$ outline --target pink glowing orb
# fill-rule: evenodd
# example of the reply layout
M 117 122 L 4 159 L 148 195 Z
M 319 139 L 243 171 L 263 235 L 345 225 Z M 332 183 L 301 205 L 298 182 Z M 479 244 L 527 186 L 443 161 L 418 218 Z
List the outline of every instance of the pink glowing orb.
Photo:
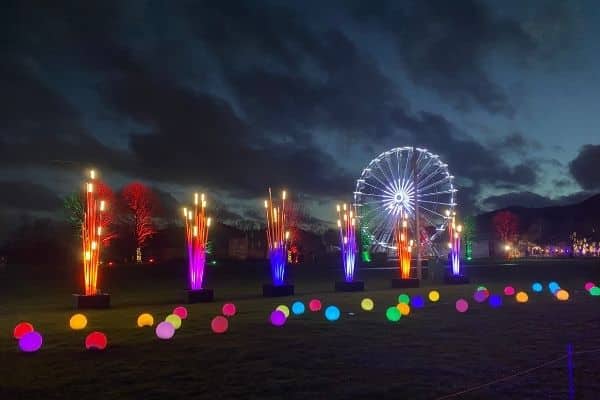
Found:
M 458 301 L 457 299 L 455 306 L 457 311 L 461 313 L 463 313 L 467 311 L 469 307 L 469 306 L 468 302 L 464 299 L 459 299 Z
M 85 340 L 85 345 L 86 349 L 91 350 L 91 349 L 98 350 L 104 350 L 107 346 L 107 337 L 103 332 L 94 331 L 87 336 Z
M 27 333 L 20 337 L 18 344 L 21 351 L 29 353 L 38 351 L 42 347 L 43 341 L 42 335 L 35 331 Z
M 592 282 L 586 282 L 584 286 L 585 290 L 589 292 L 594 286 L 595 288 L 595 284 Z
M 282 311 L 278 310 L 275 310 L 271 313 L 270 318 L 271 324 L 274 326 L 280 327 L 284 325 L 286 321 L 286 319 L 285 315 Z
M 175 328 L 170 322 L 164 321 L 159 323 L 156 327 L 155 331 L 156 335 L 159 339 L 165 340 L 169 340 L 170 339 L 174 336 L 175 332 Z
M 178 315 L 180 319 L 183 320 L 187 319 L 188 313 L 187 309 L 186 308 L 182 306 L 178 306 L 173 310 L 172 314 Z
M 236 308 L 236 306 L 232 303 L 227 303 L 223 305 L 222 310 L 222 314 L 227 317 L 231 317 L 235 315 L 237 311 Z
M 317 299 L 311 299 L 309 303 L 309 307 L 310 311 L 315 312 L 317 312 L 321 310 L 322 306 L 321 301 Z
M 229 325 L 228 319 L 223 316 L 217 316 L 212 319 L 211 324 L 211 328 L 214 333 L 220 334 L 225 333 L 228 329 L 228 323 Z
M 507 296 L 513 296 L 515 293 L 516 292 L 514 287 L 510 286 L 506 286 L 504 289 L 504 294 Z
M 28 322 L 19 322 L 15 327 L 13 333 L 13 337 L 18 340 L 19 339 L 26 334 L 30 333 L 34 331 L 34 329 L 33 325 Z

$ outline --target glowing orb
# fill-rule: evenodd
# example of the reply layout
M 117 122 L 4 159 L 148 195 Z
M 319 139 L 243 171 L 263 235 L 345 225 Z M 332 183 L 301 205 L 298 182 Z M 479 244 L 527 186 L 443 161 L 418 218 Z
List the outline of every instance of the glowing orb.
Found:
M 311 299 L 309 303 L 309 307 L 310 311 L 315 312 L 317 312 L 321 310 L 322 306 L 321 301 L 317 299 Z
M 338 307 L 332 305 L 325 308 L 325 318 L 329 321 L 337 321 L 340 317 L 341 313 Z
M 468 302 L 464 299 L 460 299 L 456 301 L 455 306 L 456 310 L 461 313 L 463 313 L 467 311 L 469 307 L 469 306 Z M 478 291 L 477 293 L 481 292 L 482 291 Z
M 172 314 L 176 315 L 182 320 L 183 320 L 187 319 L 188 313 L 188 312 L 186 308 L 182 306 L 179 306 L 174 309 Z
M 515 288 L 511 286 L 506 286 L 503 291 L 506 296 L 511 296 L 515 294 Z
M 536 282 L 532 284 L 532 289 L 534 292 L 538 292 L 538 293 L 542 291 L 543 289 L 542 283 Z
M 408 304 L 404 303 L 399 303 L 396 307 L 401 314 L 402 316 L 406 316 L 410 314 L 410 307 Z
M 478 291 L 481 290 L 486 290 L 488 289 L 484 286 L 478 286 L 476 290 Z
M 211 324 L 211 328 L 214 333 L 220 334 L 225 333 L 228 329 L 228 320 L 226 317 L 222 316 L 217 316 L 212 319 Z
M 563 289 L 559 289 L 555 294 L 557 299 L 561 301 L 567 301 L 569 298 L 569 292 Z
M 236 308 L 236 306 L 232 303 L 227 303 L 223 305 L 222 310 L 223 315 L 227 317 L 231 317 L 235 315 L 237 311 Z
M 275 310 L 271 313 L 270 318 L 270 320 L 271 324 L 275 326 L 280 327 L 284 325 L 286 321 L 286 317 L 284 313 L 280 310 Z
M 290 313 L 289 307 L 285 305 L 280 305 L 276 307 L 276 310 L 279 310 L 284 313 L 285 317 L 288 318 Z
M 400 312 L 395 306 L 392 306 L 387 308 L 386 313 L 386 317 L 389 321 L 394 322 L 395 322 L 399 321 L 401 317 L 401 313 Z
M 41 334 L 35 331 L 30 332 L 26 333 L 20 337 L 18 344 L 21 351 L 26 352 L 36 352 L 41 348 L 43 343 L 43 339 Z
M 366 311 L 372 311 L 374 307 L 374 303 L 372 299 L 368 298 L 363 298 L 361 301 L 361 308 Z
M 180 328 L 182 324 L 181 318 L 177 315 L 173 314 L 169 314 L 165 319 L 165 322 L 169 322 L 176 330 Z
M 592 288 L 596 286 L 593 282 L 586 282 L 584 286 L 585 290 L 589 292 Z
M 410 296 L 406 294 L 400 294 L 398 297 L 398 303 L 410 304 Z
M 154 322 L 154 319 L 152 315 L 148 313 L 143 313 L 138 316 L 137 321 L 137 327 L 153 326 Z
M 528 296 L 526 292 L 521 291 L 516 294 L 516 301 L 519 303 L 526 303 L 528 300 Z
M 293 314 L 295 315 L 299 315 L 304 314 L 305 310 L 305 306 L 303 302 L 299 301 L 296 301 L 292 303 L 292 307 L 291 309 Z
M 34 329 L 33 325 L 27 322 L 19 322 L 15 327 L 13 331 L 13 337 L 18 340 L 19 339 L 26 334 L 30 333 L 34 331 Z
M 101 332 L 94 331 L 87 336 L 85 340 L 85 345 L 86 349 L 103 350 L 107 347 L 107 338 L 105 334 Z
M 554 294 L 560 289 L 560 287 L 558 283 L 553 281 L 548 284 L 548 288 L 551 293 Z
M 413 308 L 420 308 L 424 307 L 425 301 L 423 297 L 419 295 L 412 297 L 411 302 Z
M 488 295 L 488 292 L 484 290 L 479 290 L 475 292 L 473 296 L 474 300 L 478 303 L 482 303 L 483 302 L 487 299 Z
M 159 339 L 166 340 L 170 339 L 174 336 L 175 332 L 175 328 L 174 327 L 170 322 L 164 321 L 158 324 L 155 330 L 156 335 Z
M 440 295 L 438 291 L 437 290 L 433 290 L 429 292 L 428 297 L 431 302 L 435 302 L 439 301 L 440 297 Z
M 501 306 L 502 306 L 502 298 L 500 295 L 494 294 L 490 296 L 488 301 L 490 306 L 493 308 L 497 308 Z
M 600 296 L 600 287 L 595 286 L 591 288 L 589 292 L 591 296 Z
M 69 323 L 70 328 L 74 330 L 81 330 L 86 328 L 88 322 L 86 317 L 84 314 L 78 313 L 79 314 L 75 314 L 70 318 Z

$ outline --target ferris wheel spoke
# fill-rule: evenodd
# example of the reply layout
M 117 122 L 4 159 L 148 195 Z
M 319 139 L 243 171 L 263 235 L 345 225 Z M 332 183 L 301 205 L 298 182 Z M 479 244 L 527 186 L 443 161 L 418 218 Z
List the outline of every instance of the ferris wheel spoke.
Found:
M 455 205 L 453 203 L 439 202 L 430 201 L 424 200 L 419 200 L 420 205 L 422 203 L 434 204 L 450 206 L 451 207 Z
M 385 189 L 382 190 L 388 193 L 393 194 L 394 191 L 392 187 L 391 189 L 386 183 L 379 179 L 379 177 L 375 174 L 373 174 L 372 177 L 376 179 Z
M 450 194 L 454 191 L 450 190 L 443 190 L 445 191 L 431 192 L 423 194 L 419 194 L 419 197 L 426 197 L 443 194 Z
M 428 158 L 424 166 L 423 166 L 417 169 L 420 171 L 427 171 L 432 160 L 433 160 L 432 158 Z M 419 179 L 418 179 L 419 181 L 421 180 Z M 418 167 L 418 164 L 417 165 Z
M 381 166 L 382 162 L 381 160 L 377 165 L 383 176 L 387 181 L 388 182 L 387 186 L 392 193 L 396 192 L 397 190 L 393 177 L 388 176 L 382 165 Z M 387 164 L 389 159 L 387 158 L 386 157 L 385 162 Z
M 387 191 L 386 189 L 378 186 L 376 186 L 368 182 L 364 181 L 360 183 L 362 183 L 367 185 L 373 188 L 374 189 L 381 191 Z M 359 193 L 364 194 L 364 193 L 359 192 Z
M 440 166 L 437 166 L 436 168 L 431 171 L 433 172 L 428 173 L 428 175 L 419 181 L 419 184 L 423 185 L 423 184 L 428 182 L 430 179 L 434 177 L 439 173 L 441 174 L 443 170 Z
M 449 176 L 445 176 L 445 177 L 426 186 L 422 187 L 419 188 L 419 192 L 421 192 L 435 186 L 440 184 L 444 182 L 445 181 L 450 181 L 450 177 Z
M 436 215 L 445 219 L 446 217 L 443 215 L 439 213 L 424 206 L 420 205 L 419 207 L 424 210 L 430 212 L 432 214 Z

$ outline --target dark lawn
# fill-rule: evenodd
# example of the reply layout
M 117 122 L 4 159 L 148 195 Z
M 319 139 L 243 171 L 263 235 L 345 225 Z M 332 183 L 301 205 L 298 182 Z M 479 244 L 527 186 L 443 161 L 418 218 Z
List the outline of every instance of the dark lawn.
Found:
M 385 308 L 395 303 L 400 290 L 389 289 L 394 270 L 363 271 L 360 276 L 366 281 L 367 293 L 340 294 L 332 292 L 335 272 L 321 267 L 293 267 L 297 297 L 280 299 L 260 298 L 261 283 L 266 280 L 267 266 L 221 264 L 209 270 L 208 285 L 216 290 L 216 303 L 188 305 L 189 317 L 171 341 L 158 341 L 152 328 L 136 328 L 136 318 L 140 312 L 151 312 L 157 320 L 165 317 L 183 296 L 184 278 L 183 268 L 160 266 L 121 267 L 102 272 L 102 286 L 112 293 L 112 310 L 85 312 L 90 323 L 84 332 L 69 331 L 68 320 L 72 313 L 70 293 L 76 292 L 75 270 L 10 266 L 0 273 L 0 399 L 113 399 L 232 398 L 255 399 L 322 399 L 366 398 L 432 399 L 523 370 L 564 355 L 567 343 L 573 343 L 575 350 L 600 349 L 600 298 L 593 298 L 583 291 L 584 281 L 593 280 L 600 285 L 600 264 L 596 261 L 565 260 L 476 267 L 471 268 L 472 285 L 452 287 L 429 281 L 424 288 L 405 290 L 410 294 L 424 294 L 434 287 L 440 291 L 441 299 L 392 324 L 385 319 Z M 464 399 L 566 399 L 567 379 L 565 359 L 529 374 L 458 397 Z M 300 317 L 290 317 L 283 329 L 268 325 L 268 314 L 277 305 L 299 299 L 306 302 L 313 297 L 342 308 L 342 318 L 336 323 L 327 322 L 321 313 L 307 313 Z M 584 399 L 600 399 L 600 351 L 575 357 L 578 394 Z M 480 283 L 498 294 L 507 283 L 528 291 L 531 300 L 524 305 L 507 298 L 500 310 L 472 301 L 473 289 Z M 20 354 L 12 337 L 13 325 L 22 320 L 31 321 L 44 336 L 44 347 L 36 354 Z M 230 320 L 230 331 L 222 336 L 210 332 L 210 321 L 227 299 L 236 303 L 239 313 Z M 571 292 L 569 303 L 559 303 L 546 291 L 534 295 L 529 286 L 537 279 L 545 284 L 554 279 Z M 103 353 L 85 352 L 83 342 L 87 331 L 100 330 L 108 334 L 109 348 Z M 454 303 L 460 296 L 468 299 L 471 307 L 465 315 L 455 312 Z M 360 310 L 360 300 L 367 296 L 376 301 L 373 313 Z

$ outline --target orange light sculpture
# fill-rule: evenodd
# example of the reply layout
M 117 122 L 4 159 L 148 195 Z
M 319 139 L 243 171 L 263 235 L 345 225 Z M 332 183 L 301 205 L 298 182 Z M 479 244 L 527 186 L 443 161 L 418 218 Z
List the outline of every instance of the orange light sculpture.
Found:
M 413 240 L 408 239 L 408 220 L 404 217 L 399 219 L 396 225 L 395 234 L 395 240 L 397 247 L 401 279 L 410 279 L 411 255 Z
M 273 202 L 271 188 L 269 188 L 269 199 L 264 201 L 264 205 L 266 210 L 267 228 L 267 237 L 272 280 L 274 286 L 282 286 L 285 282 L 286 257 L 287 251 L 287 243 L 289 239 L 289 233 L 286 229 L 286 218 L 285 209 L 286 191 L 282 191 L 281 202 L 279 206 Z
M 192 210 L 184 209 L 186 242 L 188 251 L 189 281 L 191 290 L 202 290 L 205 262 L 206 264 L 206 251 L 208 239 L 208 230 L 211 224 L 211 218 L 206 216 L 206 202 L 204 194 L 201 194 L 199 202 L 198 193 L 194 193 L 194 206 Z
M 105 201 L 97 198 L 95 187 L 95 170 L 90 171 L 89 179 L 85 184 L 85 209 L 83 217 L 82 226 L 83 259 L 84 273 L 85 295 L 90 296 L 98 294 L 98 270 L 100 259 L 100 248 L 102 232 L 101 217 L 107 206 Z

